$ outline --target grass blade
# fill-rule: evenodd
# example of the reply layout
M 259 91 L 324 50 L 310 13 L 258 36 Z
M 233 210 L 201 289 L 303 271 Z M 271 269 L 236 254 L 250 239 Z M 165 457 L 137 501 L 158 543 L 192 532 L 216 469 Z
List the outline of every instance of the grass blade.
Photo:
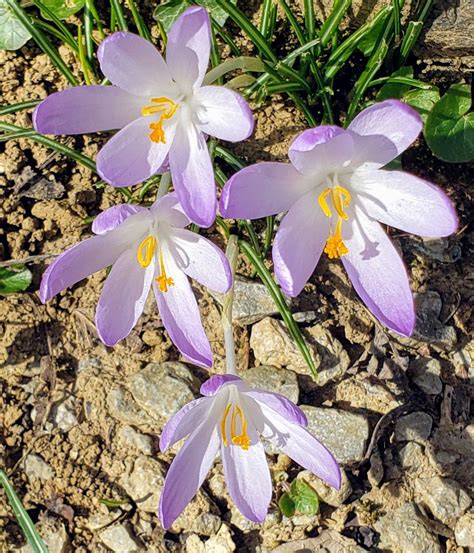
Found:
M 34 108 L 42 100 L 29 100 L 31 101 L 26 101 L 6 106 L 0 108 L 0 117 L 8 114 L 16 113 L 16 112 L 32 108 Z
M 343 0 L 340 2 L 336 2 L 333 10 L 322 26 L 319 33 L 319 37 L 321 42 L 322 47 L 325 47 L 330 41 L 333 35 L 337 30 L 342 19 L 348 10 L 351 6 L 353 0 Z
M 113 8 L 113 12 L 115 15 L 117 25 L 120 31 L 128 31 L 128 27 L 122 7 L 119 0 L 110 0 L 111 7 Z
M 151 42 L 152 38 L 150 32 L 143 19 L 140 13 L 134 0 L 127 0 L 127 4 L 132 14 L 133 19 L 138 31 L 140 36 L 145 39 Z

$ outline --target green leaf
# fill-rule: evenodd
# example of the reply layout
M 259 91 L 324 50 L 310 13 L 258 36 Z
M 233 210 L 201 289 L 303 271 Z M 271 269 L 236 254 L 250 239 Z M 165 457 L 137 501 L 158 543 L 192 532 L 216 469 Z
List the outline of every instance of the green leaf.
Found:
M 192 5 L 200 5 L 206 8 L 209 12 L 213 20 L 221 26 L 225 24 L 228 16 L 227 12 L 218 5 L 217 0 L 197 0 L 193 2 L 186 0 L 171 0 L 157 6 L 154 12 L 153 17 L 160 22 L 167 34 L 173 24 L 186 9 Z M 236 0 L 231 0 L 233 4 L 236 4 Z
M 279 508 L 283 515 L 289 518 L 295 515 L 295 504 L 287 492 L 283 493 L 278 502 Z
M 7 294 L 24 291 L 30 285 L 32 278 L 32 274 L 26 267 L 16 266 L 17 267 L 5 268 L 0 268 L 0 294 Z
M 85 4 L 85 0 L 42 0 L 42 3 L 50 10 L 55 14 L 57 18 L 61 19 L 65 19 L 74 14 L 83 8 Z M 41 13 L 44 18 L 51 20 L 43 11 Z
M 382 32 L 385 26 L 387 18 L 392 14 L 388 10 L 386 14 L 383 18 L 375 18 L 374 23 L 371 28 L 359 42 L 357 46 L 360 51 L 367 57 L 371 55 L 380 35 Z
M 474 112 L 470 111 L 472 103 L 470 84 L 456 84 L 451 86 L 447 92 L 434 106 L 427 118 L 424 135 L 428 145 L 434 154 L 439 158 L 448 162 L 468 162 L 474 160 Z
M 319 502 L 317 494 L 309 485 L 302 480 L 294 480 L 291 485 L 290 489 L 291 493 L 291 498 L 295 506 L 295 511 L 299 513 L 299 514 L 312 516 L 318 513 L 319 507 Z
M 387 82 L 379 91 L 376 96 L 376 101 L 382 101 L 388 99 L 401 99 L 404 94 L 410 89 L 410 85 L 395 82 L 391 82 L 390 79 L 394 77 L 413 77 L 413 68 L 408 66 L 404 66 L 393 72 L 390 78 Z
M 418 111 L 424 123 L 426 124 L 427 117 L 432 110 L 434 106 L 440 99 L 439 88 L 434 87 L 428 90 L 418 89 L 411 90 L 403 95 L 403 100 Z
M 0 50 L 16 50 L 22 47 L 31 37 L 31 35 L 8 4 L 6 0 L 0 0 Z

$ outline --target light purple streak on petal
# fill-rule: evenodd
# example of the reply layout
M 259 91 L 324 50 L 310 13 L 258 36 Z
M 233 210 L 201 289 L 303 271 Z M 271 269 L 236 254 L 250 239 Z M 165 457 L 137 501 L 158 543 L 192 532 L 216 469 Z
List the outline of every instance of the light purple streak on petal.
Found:
M 330 220 L 323 212 L 318 204 L 318 190 L 312 190 L 298 200 L 282 221 L 275 237 L 272 254 L 276 278 L 283 291 L 288 295 L 294 297 L 299 294 L 314 271 L 322 253 L 329 234 Z
M 398 252 L 386 234 L 377 222 L 369 218 L 360 208 L 356 207 L 356 215 L 350 225 L 343 225 L 343 240 L 349 252 L 341 257 L 342 262 L 356 291 L 372 313 L 384 324 L 389 328 L 405 336 L 411 336 L 415 322 L 415 316 L 413 298 L 409 285 L 409 281 L 405 266 Z
M 110 273 L 107 278 L 98 302 L 96 313 L 96 325 L 99 336 L 103 343 L 108 346 L 113 346 L 129 334 L 142 314 L 154 277 L 154 260 L 145 270 L 138 262 L 136 249 L 132 247 L 124 252 L 114 264 Z
M 195 223 L 202 227 L 209 227 L 215 220 L 217 206 L 216 191 L 213 168 L 205 139 L 202 133 L 196 129 L 193 124 L 186 125 L 180 124 L 177 130 L 174 143 L 169 154 L 170 166 L 174 187 L 186 215 Z
M 235 375 L 228 374 L 222 375 L 214 375 L 202 384 L 200 389 L 200 393 L 205 396 L 212 396 L 216 394 L 221 388 L 225 384 L 231 383 L 236 384 L 242 382 L 241 378 Z
M 153 203 L 150 209 L 153 215 L 166 222 L 172 226 L 181 228 L 189 225 L 191 221 L 186 215 L 179 201 L 175 192 L 171 192 L 160 198 Z
M 348 165 L 353 155 L 353 143 L 352 136 L 343 129 L 336 126 L 321 126 L 305 131 L 296 137 L 289 149 L 289 156 L 290 160 L 297 170 L 303 174 L 313 176 L 316 180 L 320 179 L 322 182 L 326 176 L 333 171 L 342 169 Z
M 221 249 L 214 245 L 211 241 L 196 233 L 183 229 L 175 229 L 171 233 L 172 250 L 178 265 L 187 275 L 209 289 L 219 293 L 226 293 L 230 288 L 232 284 L 232 273 L 227 258 Z
M 158 171 L 168 153 L 173 140 L 176 124 L 171 120 L 165 120 L 163 126 L 166 136 L 166 143 L 155 143 L 149 138 L 151 131 L 148 125 L 154 120 L 149 117 L 141 117 L 127 126 L 109 140 L 97 155 L 97 170 L 102 179 L 114 186 L 120 187 L 133 185 L 139 183 L 153 175 Z
M 119 129 L 124 127 L 141 116 L 141 105 L 137 98 L 114 86 L 95 86 L 79 86 L 55 93 L 49 96 L 38 105 L 33 114 L 33 126 L 39 133 L 56 135 L 67 134 L 82 134 L 100 131 Z
M 192 89 L 200 86 L 204 78 L 209 63 L 211 39 L 210 30 L 210 20 L 207 11 L 203 8 L 195 6 L 186 10 L 178 19 L 171 28 L 168 34 L 166 60 L 171 73 L 183 93 L 190 94 Z
M 186 275 L 179 269 L 169 254 L 164 256 L 167 276 L 173 278 L 174 286 L 169 287 L 168 292 L 160 292 L 155 282 L 154 291 L 162 321 L 172 341 L 183 355 L 195 363 L 208 368 L 212 366 L 212 354 L 209 342 L 203 328 L 197 302 Z
M 105 39 L 98 48 L 98 57 L 101 69 L 104 74 L 113 84 L 130 93 L 140 97 L 149 99 L 158 96 L 167 96 L 176 94 L 176 87 L 172 82 L 170 73 L 160 53 L 150 42 L 134 34 L 126 32 L 116 32 Z
M 264 403 L 267 407 L 280 414 L 287 420 L 301 426 L 307 426 L 308 422 L 304 412 L 295 404 L 282 395 L 277 393 L 270 392 L 259 389 L 252 389 L 249 391 L 245 392 L 245 395 L 250 397 L 258 403 Z
M 244 140 L 252 134 L 254 126 L 254 120 L 252 112 L 249 106 L 240 94 L 223 86 L 206 86 L 199 89 L 196 100 L 200 106 L 197 111 L 201 130 L 208 135 L 227 141 L 234 142 Z
M 357 192 L 358 198 L 366 210 L 369 216 L 383 223 L 405 231 L 423 236 L 434 237 L 441 237 L 448 236 L 457 230 L 458 224 L 457 216 L 451 201 L 439 187 L 411 174 L 399 171 L 372 170 L 370 171 L 357 171 L 350 175 L 350 183 Z
M 148 213 L 148 210 L 142 206 L 130 204 L 119 204 L 109 208 L 100 213 L 94 220 L 92 224 L 92 232 L 99 235 L 104 234 L 114 229 L 127 219 L 127 218 L 140 212 Z
M 230 178 L 225 185 L 220 198 L 220 212 L 225 218 L 248 219 L 255 219 L 288 211 L 293 204 L 314 186 L 314 181 L 302 175 L 290 164 L 274 162 L 263 162 L 244 168 Z
M 248 519 L 256 523 L 262 523 L 267 514 L 272 495 L 272 482 L 264 449 L 255 430 L 249 426 L 248 433 L 252 444 L 247 451 L 240 447 L 230 444 L 226 447 L 221 441 L 221 454 L 226 482 L 232 499 L 241 513 Z
M 185 405 L 168 421 L 162 431 L 159 444 L 161 452 L 165 452 L 169 448 L 192 432 L 198 426 L 203 422 L 203 418 L 207 413 L 211 407 L 207 398 L 198 398 Z
M 329 485 L 338 490 L 340 489 L 341 481 L 341 472 L 336 460 L 331 452 L 318 440 L 313 436 L 304 428 L 286 420 L 281 416 L 265 406 L 260 405 L 265 420 L 265 424 L 263 432 L 264 437 L 272 441 L 273 444 L 297 463 L 323 480 Z
M 398 100 L 391 99 L 371 106 L 362 111 L 350 124 L 348 130 L 368 138 L 361 141 L 355 140 L 355 157 L 352 164 L 354 167 L 368 161 L 373 168 L 380 167 L 388 163 L 409 147 L 416 139 L 422 129 L 422 121 L 418 113 L 406 104 Z

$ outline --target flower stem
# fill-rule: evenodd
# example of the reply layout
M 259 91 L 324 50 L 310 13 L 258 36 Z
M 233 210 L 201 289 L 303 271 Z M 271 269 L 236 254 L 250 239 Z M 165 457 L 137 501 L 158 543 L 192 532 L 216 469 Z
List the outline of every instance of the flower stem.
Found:
M 233 335 L 232 313 L 235 277 L 235 273 L 238 255 L 238 241 L 237 236 L 231 235 L 229 238 L 226 253 L 231 268 L 233 281 L 232 286 L 228 293 L 225 296 L 223 304 L 222 320 L 226 357 L 226 374 L 236 374 L 236 369 L 235 346 Z
M 171 176 L 169 172 L 167 172 L 162 174 L 160 181 L 159 188 L 157 194 L 157 200 L 166 195 L 169 189 L 171 182 Z

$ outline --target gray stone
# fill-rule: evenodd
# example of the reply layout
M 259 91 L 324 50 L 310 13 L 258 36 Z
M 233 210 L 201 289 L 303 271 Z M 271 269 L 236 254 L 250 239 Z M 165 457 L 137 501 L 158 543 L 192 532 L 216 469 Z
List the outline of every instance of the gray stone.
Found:
M 439 294 L 433 291 L 429 291 L 425 293 L 420 293 L 415 295 L 416 314 L 416 323 L 412 338 L 414 339 L 436 344 L 447 349 L 452 349 L 456 343 L 457 337 L 454 327 L 444 325 L 439 319 L 442 307 L 442 300 Z
M 211 513 L 202 513 L 194 519 L 191 530 L 199 535 L 210 536 L 217 534 L 221 526 L 222 522 L 220 517 Z
M 44 517 L 36 524 L 36 528 L 43 539 L 48 549 L 48 553 L 65 553 L 70 551 L 70 544 L 68 535 L 64 524 L 58 519 L 51 517 Z M 33 553 L 33 550 L 30 545 L 25 545 L 19 551 L 22 553 Z
M 232 553 L 236 550 L 236 546 L 232 538 L 232 534 L 230 528 L 226 524 L 222 524 L 217 534 L 205 542 L 204 547 L 204 553 Z
M 442 382 L 440 378 L 441 370 L 441 365 L 438 360 L 431 358 L 417 358 L 410 363 L 409 370 L 409 374 L 411 372 L 414 383 L 422 389 L 426 393 L 430 395 L 437 395 L 441 393 L 443 389 Z
M 265 366 L 261 365 L 239 373 L 240 376 L 245 379 L 246 383 L 252 387 L 259 388 L 283 395 L 295 403 L 298 403 L 299 393 L 298 383 L 296 373 L 292 371 L 272 366 Z
M 272 553 L 366 553 L 366 550 L 358 545 L 354 540 L 341 535 L 336 531 L 332 529 L 326 529 L 317 537 L 298 540 L 282 544 L 272 550 Z
M 382 481 L 384 474 L 384 468 L 381 456 L 379 451 L 375 450 L 370 457 L 370 467 L 367 473 L 367 478 L 372 487 L 378 487 Z
M 338 409 L 330 408 L 323 408 L 308 406 L 301 406 L 308 419 L 308 430 L 326 446 L 334 455 L 337 461 L 342 464 L 348 464 L 359 461 L 363 458 L 369 433 L 369 427 L 367 418 L 365 416 Z
M 54 472 L 50 465 L 41 458 L 40 456 L 33 453 L 29 453 L 25 458 L 22 463 L 25 472 L 29 480 L 35 479 L 39 479 L 44 481 L 52 479 L 54 476 Z
M 428 478 L 420 478 L 415 481 L 415 490 L 421 497 L 422 502 L 426 504 L 434 516 L 441 521 L 445 523 L 449 523 L 458 518 L 470 507 L 471 503 L 469 496 L 460 486 L 456 481 L 438 476 Z
M 118 439 L 127 447 L 131 447 L 135 448 L 146 455 L 152 455 L 153 451 L 153 441 L 151 437 L 143 434 L 130 426 L 124 426 L 119 430 L 118 435 Z
M 462 252 L 460 245 L 452 242 L 449 238 L 432 239 L 426 238 L 422 238 L 418 241 L 412 240 L 412 246 L 415 251 L 419 251 L 424 256 L 428 256 L 443 263 L 454 263 L 460 259 Z
M 318 371 L 318 376 L 314 383 L 318 386 L 323 386 L 330 381 L 336 380 L 342 377 L 349 367 L 351 362 L 348 354 L 343 347 L 340 341 L 332 335 L 330 331 L 318 325 L 316 325 L 309 329 L 310 341 L 314 341 L 321 359 L 320 365 L 317 367 Z
M 110 390 L 107 396 L 107 403 L 108 411 L 112 417 L 126 424 L 139 427 L 143 425 L 156 425 L 156 419 L 152 418 L 147 412 L 140 408 L 129 392 L 121 386 L 116 386 Z
M 425 465 L 427 460 L 425 455 L 424 455 L 422 446 L 415 442 L 408 442 L 403 448 L 400 452 L 400 459 L 403 469 L 408 470 L 412 469 L 416 471 Z
M 147 512 L 155 513 L 159 502 L 159 498 L 163 484 L 163 480 L 164 470 L 160 462 L 150 457 L 142 455 L 136 458 L 130 471 L 122 475 L 120 479 L 120 484 L 126 492 L 135 502 L 139 510 Z
M 425 413 L 420 411 L 408 414 L 398 419 L 395 428 L 395 439 L 398 441 L 423 441 L 427 440 L 431 432 L 433 422 L 431 417 Z
M 303 470 L 297 475 L 297 479 L 303 480 L 311 486 L 316 492 L 321 501 L 329 505 L 336 507 L 340 506 L 348 498 L 352 492 L 352 487 L 344 470 L 342 470 L 341 490 L 337 490 L 327 484 L 309 471 L 307 470 Z
M 64 432 L 68 432 L 70 429 L 79 424 L 76 415 L 75 397 L 71 396 L 64 400 L 54 405 L 52 408 L 50 417 L 52 418 L 54 425 Z
M 469 384 L 474 385 L 474 340 L 471 340 L 468 344 L 458 350 L 450 355 L 450 359 L 456 368 L 456 373 L 459 375 L 465 374 L 465 380 L 467 380 Z
M 417 509 L 415 504 L 411 503 L 405 503 L 395 510 L 391 510 L 374 523 L 374 528 L 380 535 L 380 542 L 379 547 L 382 549 L 386 548 L 395 553 L 440 553 L 441 549 L 437 537 L 427 529 L 424 522 Z
M 111 526 L 100 532 L 99 537 L 103 544 L 110 548 L 115 553 L 132 553 L 144 550 L 137 541 L 129 524 L 127 522 L 119 525 Z
M 474 548 L 474 512 L 472 511 L 460 517 L 456 524 L 455 529 L 455 538 L 458 546 Z

